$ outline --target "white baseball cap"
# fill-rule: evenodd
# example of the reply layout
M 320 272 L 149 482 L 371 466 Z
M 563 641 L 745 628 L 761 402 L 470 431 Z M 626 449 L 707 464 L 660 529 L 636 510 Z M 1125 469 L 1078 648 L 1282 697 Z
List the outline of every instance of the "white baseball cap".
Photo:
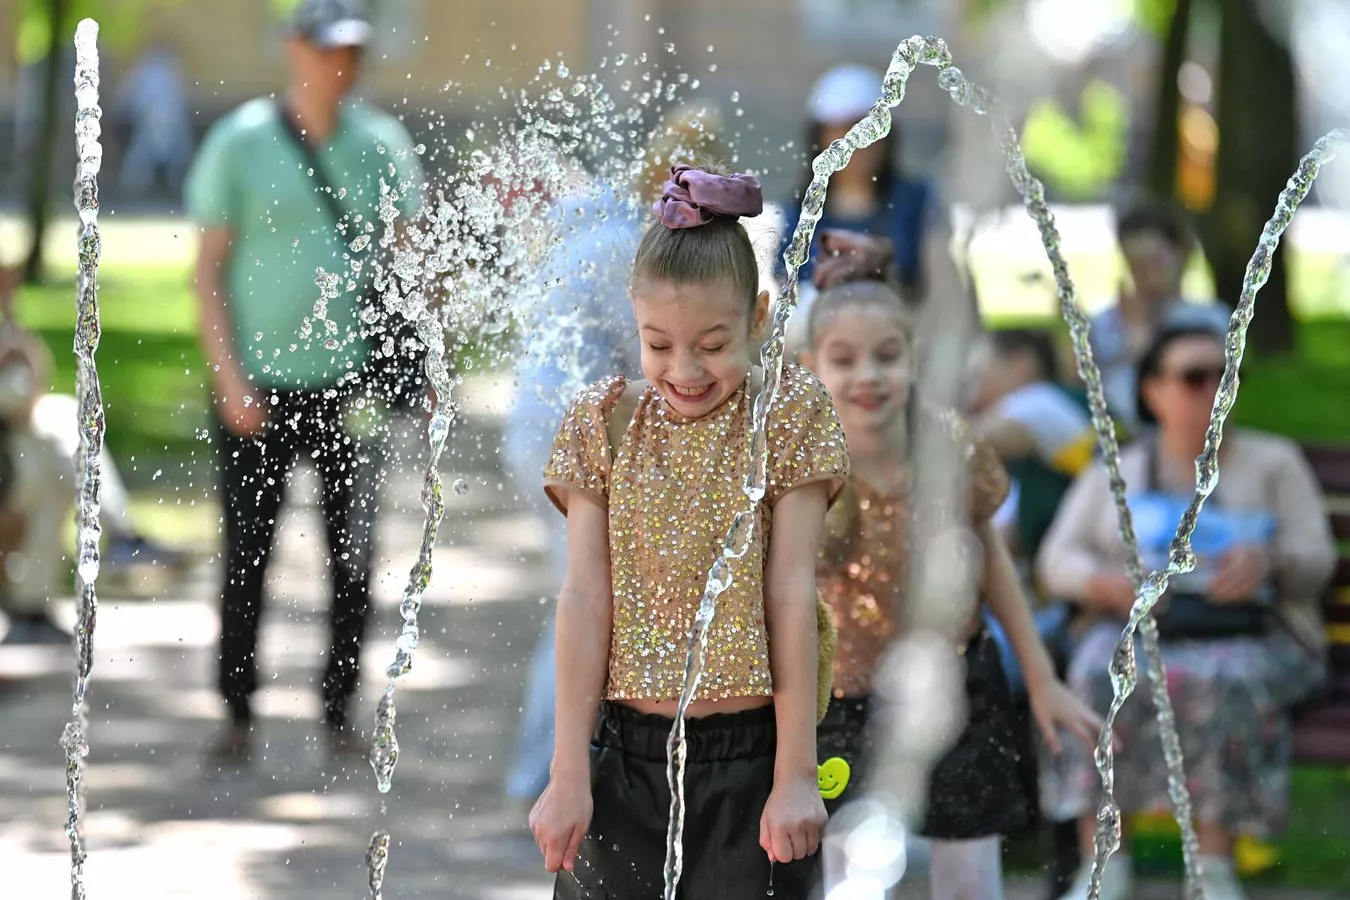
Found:
M 846 64 L 830 69 L 815 82 L 810 91 L 808 106 L 808 112 L 811 118 L 820 123 L 852 123 L 859 120 L 870 111 L 881 95 L 883 74 L 866 66 Z
M 290 26 L 291 33 L 317 47 L 328 49 L 351 46 L 363 47 L 373 39 L 374 30 L 368 16 L 364 0 L 302 0 L 292 16 Z

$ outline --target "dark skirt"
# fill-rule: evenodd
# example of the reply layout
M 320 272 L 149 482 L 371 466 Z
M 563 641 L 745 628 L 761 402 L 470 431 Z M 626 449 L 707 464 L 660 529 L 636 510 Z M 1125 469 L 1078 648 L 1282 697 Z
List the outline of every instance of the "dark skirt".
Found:
M 688 719 L 685 782 L 686 813 L 683 840 L 683 871 L 678 896 L 684 900 L 711 900 L 772 896 L 777 900 L 807 900 L 819 879 L 819 855 L 785 865 L 771 864 L 759 841 L 761 815 L 772 788 L 776 745 L 776 719 L 772 705 L 755 710 Z M 559 872 L 553 896 L 559 900 L 644 900 L 661 897 L 670 796 L 666 773 L 666 744 L 673 723 L 670 718 L 644 714 L 607 702 L 602 704 L 591 749 L 593 816 L 572 873 Z
M 965 652 L 968 723 L 952 748 L 939 760 L 931 775 L 927 806 L 920 833 L 934 840 L 966 840 L 1012 833 L 1026 824 L 1029 813 L 1011 720 L 1013 700 L 994 639 L 982 630 L 970 643 Z M 853 774 L 842 795 L 826 804 L 829 813 L 861 795 L 872 753 L 873 736 L 869 728 L 872 697 L 834 698 L 818 731 L 818 756 L 822 763 L 835 756 L 847 761 Z

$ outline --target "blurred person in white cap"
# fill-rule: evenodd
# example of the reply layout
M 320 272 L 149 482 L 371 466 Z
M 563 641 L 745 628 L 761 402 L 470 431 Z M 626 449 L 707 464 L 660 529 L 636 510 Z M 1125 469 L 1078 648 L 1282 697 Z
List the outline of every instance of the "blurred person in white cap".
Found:
M 422 172 L 410 135 L 396 118 L 351 97 L 373 29 L 359 0 L 302 0 L 289 21 L 285 43 L 289 80 L 277 97 L 251 100 L 216 123 L 205 139 L 185 184 L 185 209 L 201 233 L 196 273 L 202 345 L 212 375 L 225 542 L 218 678 L 229 721 L 213 753 L 218 762 L 246 763 L 254 741 L 252 698 L 258 687 L 257 650 L 267 571 L 290 471 L 299 457 L 310 459 L 322 483 L 321 502 L 327 553 L 317 561 L 331 584 L 330 641 L 321 687 L 324 723 L 332 751 L 357 755 L 363 747 L 347 716 L 370 612 L 371 570 L 386 426 L 357 412 L 393 395 L 380 382 L 386 358 L 363 316 L 382 311 L 373 286 L 371 252 L 349 246 L 361 222 L 380 222 L 378 204 L 386 185 L 395 191 L 399 222 L 406 223 L 417 209 Z M 304 329 L 321 295 L 315 279 L 318 269 L 356 283 L 328 299 L 324 323 Z M 347 256 L 364 262 L 358 275 Z
M 899 163 L 899 134 L 896 122 L 887 137 L 854 153 L 848 166 L 831 177 L 825 208 L 814 235 L 811 260 L 799 271 L 803 289 L 812 283 L 816 259 L 829 256 L 829 247 L 822 247 L 822 236 L 829 231 L 847 231 L 887 239 L 891 244 L 893 282 L 905 300 L 913 303 L 924 296 L 923 241 L 938 212 L 937 198 L 930 181 L 903 173 Z M 848 64 L 829 69 L 812 86 L 808 97 L 805 148 L 809 161 L 866 116 L 881 96 L 883 73 L 864 66 Z M 813 177 L 808 164 L 796 193 L 785 202 L 786 224 L 782 246 L 786 248 L 799 221 L 801 199 Z M 803 290 L 801 312 L 792 319 L 802 323 L 813 291 Z

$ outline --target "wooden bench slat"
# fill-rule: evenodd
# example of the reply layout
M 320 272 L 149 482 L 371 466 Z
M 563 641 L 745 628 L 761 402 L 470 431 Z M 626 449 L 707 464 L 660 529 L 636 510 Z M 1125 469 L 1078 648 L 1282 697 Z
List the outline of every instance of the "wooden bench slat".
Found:
M 1332 580 L 1328 588 L 1328 595 L 1334 597 L 1336 602 L 1345 602 L 1348 593 L 1345 589 L 1350 587 L 1350 557 L 1340 557 L 1333 572 Z
M 1350 541 L 1350 512 L 1334 511 L 1333 509 L 1330 519 L 1331 530 L 1335 539 L 1342 542 Z
M 1294 730 L 1292 751 L 1294 759 L 1300 762 L 1333 765 L 1344 765 L 1350 762 L 1350 722 L 1332 722 L 1328 724 L 1317 722 L 1307 723 L 1300 721 Z
M 1300 712 L 1295 720 L 1293 754 L 1296 761 L 1344 765 L 1350 763 L 1350 558 L 1342 557 L 1338 561 L 1329 589 L 1323 601 L 1323 610 L 1327 625 L 1328 651 L 1328 682 L 1323 696 L 1311 707 Z M 1304 451 L 1325 494 L 1331 531 L 1338 542 L 1350 542 L 1350 447 L 1304 446 Z
M 1343 494 L 1350 493 L 1350 448 L 1333 446 L 1303 446 L 1303 451 L 1324 491 L 1329 494 Z

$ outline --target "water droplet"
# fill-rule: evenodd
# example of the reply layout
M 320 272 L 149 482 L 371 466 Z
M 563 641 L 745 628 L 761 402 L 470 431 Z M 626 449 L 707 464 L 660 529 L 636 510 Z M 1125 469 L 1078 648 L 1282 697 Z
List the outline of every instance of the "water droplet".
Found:
M 462 478 L 454 480 L 452 485 L 452 489 L 455 494 L 461 496 L 467 495 L 469 491 L 469 486 L 466 480 Z
M 730 97 L 731 102 L 739 102 L 740 96 L 739 91 L 732 91 Z

